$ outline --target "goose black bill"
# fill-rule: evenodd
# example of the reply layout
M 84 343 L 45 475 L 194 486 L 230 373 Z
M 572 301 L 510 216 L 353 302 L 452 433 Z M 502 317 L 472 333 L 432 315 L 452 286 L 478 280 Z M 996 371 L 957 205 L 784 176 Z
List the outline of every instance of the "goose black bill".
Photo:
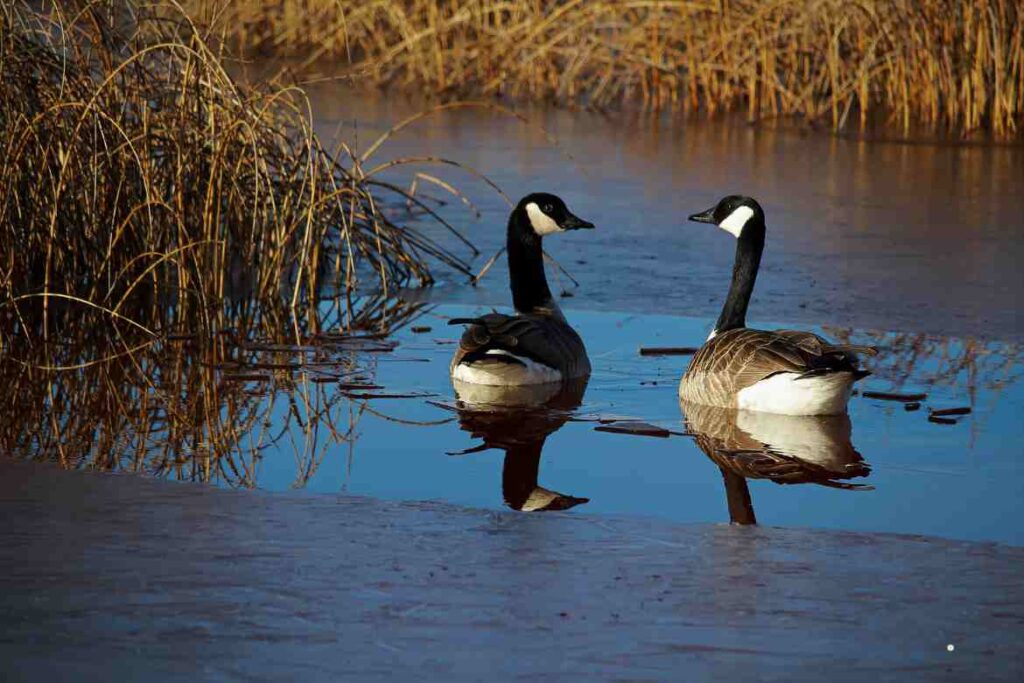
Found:
M 595 227 L 593 223 L 584 220 L 570 213 L 569 212 L 560 225 L 561 228 L 565 230 L 588 229 L 594 229 Z
M 713 224 L 717 223 L 714 217 L 715 212 L 717 208 L 717 205 L 702 212 L 691 215 L 687 218 L 691 221 L 703 223 Z

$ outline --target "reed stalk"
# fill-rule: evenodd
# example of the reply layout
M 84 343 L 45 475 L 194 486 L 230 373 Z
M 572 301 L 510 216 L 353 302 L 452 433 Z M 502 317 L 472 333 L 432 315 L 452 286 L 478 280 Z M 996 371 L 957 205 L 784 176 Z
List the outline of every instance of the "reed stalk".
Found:
M 379 169 L 405 163 L 374 158 L 377 148 L 329 153 L 313 132 L 308 102 L 297 87 L 240 86 L 225 67 L 223 23 L 197 24 L 172 1 L 82 0 L 46 2 L 17 0 L 0 4 L 0 379 L 0 455 L 56 459 L 65 466 L 136 471 L 253 486 L 262 452 L 290 438 L 300 464 L 297 485 L 313 472 L 327 445 L 352 440 L 353 416 L 343 426 L 339 408 L 363 409 L 341 385 L 362 386 L 371 375 L 357 352 L 360 339 L 376 339 L 409 319 L 417 309 L 394 298 L 397 287 L 432 282 L 431 267 L 440 263 L 471 276 L 467 264 L 432 240 L 431 231 L 455 230 L 422 200 L 381 178 Z M 283 421 L 280 402 L 289 404 Z
M 115 320 L 135 297 L 149 298 L 155 307 L 175 306 L 177 321 L 187 321 L 194 331 L 216 332 L 217 311 L 239 296 L 266 302 L 286 301 L 292 310 L 314 307 L 320 292 L 393 291 L 401 285 L 431 283 L 430 263 L 441 263 L 469 274 L 468 265 L 433 241 L 426 230 L 396 223 L 397 216 L 421 217 L 443 229 L 451 227 L 418 200 L 362 170 L 378 164 L 344 147 L 341 157 L 327 152 L 312 130 L 310 110 L 301 90 L 293 87 L 242 87 L 227 72 L 219 38 L 198 27 L 170 1 L 151 4 L 112 0 L 30 3 L 17 1 L 0 8 L 0 313 L 10 321 L 41 307 L 43 338 L 56 332 L 47 321 L 55 308 L 96 307 Z M 397 212 L 386 209 L 408 201 L 427 211 Z M 149 332 L 162 333 L 165 323 L 146 316 Z M 0 349 L 12 331 L 0 324 Z
M 1016 0 L 731 0 L 721 2 L 628 0 L 623 2 L 566 0 L 444 2 L 440 0 L 187 0 L 186 5 L 195 16 L 226 16 L 230 43 L 254 54 L 300 56 L 309 64 L 324 58 L 349 64 L 354 80 L 452 96 L 491 96 L 597 107 L 632 106 L 666 110 L 745 111 L 752 122 L 782 116 L 797 117 L 838 130 L 881 118 L 909 133 L 915 124 L 964 136 L 981 133 L 1005 140 L 1020 137 L 1024 102 L 1024 7 Z

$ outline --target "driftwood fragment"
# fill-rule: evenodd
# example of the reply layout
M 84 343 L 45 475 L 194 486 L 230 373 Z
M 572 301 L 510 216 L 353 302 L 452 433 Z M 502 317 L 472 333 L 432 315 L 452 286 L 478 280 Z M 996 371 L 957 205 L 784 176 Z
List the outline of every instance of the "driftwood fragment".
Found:
M 660 438 L 668 438 L 672 433 L 667 429 L 639 421 L 621 421 L 606 424 L 602 424 L 595 427 L 595 431 L 643 436 L 650 436 Z
M 940 409 L 930 409 L 928 413 L 932 416 L 957 416 L 970 414 L 973 410 L 969 407 L 963 406 L 964 407 L 959 407 Z
M 700 347 L 640 347 L 639 352 L 641 356 L 656 356 L 679 355 L 692 355 L 698 351 Z
M 433 393 L 379 393 L 375 394 L 363 393 L 346 393 L 345 396 L 350 399 L 357 400 L 386 399 L 405 399 L 431 397 L 438 395 Z
M 864 391 L 862 395 L 865 398 L 901 402 L 919 402 L 927 399 L 927 394 L 923 393 L 900 393 L 892 392 Z

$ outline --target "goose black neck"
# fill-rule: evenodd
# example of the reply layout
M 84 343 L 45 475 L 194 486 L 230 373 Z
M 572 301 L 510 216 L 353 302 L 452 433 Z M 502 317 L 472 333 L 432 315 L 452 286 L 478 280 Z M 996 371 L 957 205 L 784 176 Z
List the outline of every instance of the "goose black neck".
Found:
M 545 275 L 541 237 L 534 232 L 523 210 L 518 208 L 510 216 L 508 227 L 507 246 L 510 281 L 514 307 L 519 313 L 528 313 L 540 308 L 551 308 L 553 299 Z
M 727 495 L 727 502 L 730 518 L 730 523 L 740 525 L 753 525 L 757 524 L 756 518 L 748 486 L 745 478 L 724 468 L 720 468 Z
M 764 223 L 757 224 L 752 219 L 743 230 L 737 241 L 737 246 L 731 285 L 724 305 L 715 327 L 716 332 L 722 332 L 731 329 L 745 327 L 747 310 L 756 279 L 764 244 Z
M 541 455 L 546 438 L 543 437 L 535 441 L 523 444 L 515 444 L 506 449 L 502 473 L 502 489 L 503 499 L 509 507 L 520 511 L 538 485 L 538 478 Z

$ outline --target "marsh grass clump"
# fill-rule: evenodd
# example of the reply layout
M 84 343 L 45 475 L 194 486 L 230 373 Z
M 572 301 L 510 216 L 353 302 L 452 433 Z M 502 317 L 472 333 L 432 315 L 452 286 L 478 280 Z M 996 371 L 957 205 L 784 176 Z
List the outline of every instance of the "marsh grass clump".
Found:
M 400 285 L 431 282 L 430 266 L 440 263 L 470 275 L 465 263 L 429 239 L 428 226 L 452 229 L 430 206 L 382 178 L 376 169 L 401 165 L 401 160 L 369 164 L 372 151 L 325 150 L 311 128 L 311 116 L 300 89 L 239 86 L 227 71 L 218 36 L 197 28 L 174 2 L 137 3 L 132 0 L 0 3 L 0 384 L 0 455 L 59 460 L 64 466 L 127 470 L 252 486 L 261 454 L 286 438 L 295 448 L 300 480 L 314 471 L 326 445 L 351 439 L 354 414 L 363 410 L 342 386 L 360 387 L 371 376 L 359 339 L 377 339 L 414 316 L 415 310 L 393 296 Z
M 324 56 L 345 61 L 359 80 L 458 94 L 479 94 L 583 104 L 600 108 L 621 104 L 688 111 L 743 110 L 751 120 L 793 115 L 840 130 L 856 122 L 865 127 L 876 114 L 908 133 L 915 123 L 965 136 L 980 131 L 1006 140 L 1020 135 L 1024 103 L 1024 10 L 1018 0 L 729 0 L 718 2 L 623 2 L 567 0 L 443 2 L 439 0 L 241 0 L 229 4 L 212 0 L 187 0 L 195 16 L 228 15 L 232 42 L 262 53 L 299 55 L 311 62 Z
M 312 130 L 310 112 L 299 89 L 242 87 L 228 74 L 214 35 L 200 30 L 170 2 L 147 4 L 126 0 L 39 3 L 18 1 L 0 8 L 0 314 L 0 320 L 16 321 L 34 307 L 44 311 L 38 331 L 48 337 L 60 309 L 101 308 L 110 320 L 124 320 L 124 308 L 133 297 L 149 297 L 156 308 L 174 305 L 176 320 L 195 329 L 210 329 L 225 300 L 242 295 L 261 301 L 284 300 L 294 309 L 313 306 L 324 287 L 349 294 L 362 288 L 389 290 L 411 281 L 429 283 L 431 258 L 465 271 L 465 264 L 412 226 L 396 224 L 385 210 L 388 202 L 409 201 L 400 190 L 362 172 L 362 158 L 343 147 L 339 156 L 325 150 Z M 163 329 L 163 322 L 148 316 L 144 327 Z M 5 335 L 26 332 L 3 324 Z

